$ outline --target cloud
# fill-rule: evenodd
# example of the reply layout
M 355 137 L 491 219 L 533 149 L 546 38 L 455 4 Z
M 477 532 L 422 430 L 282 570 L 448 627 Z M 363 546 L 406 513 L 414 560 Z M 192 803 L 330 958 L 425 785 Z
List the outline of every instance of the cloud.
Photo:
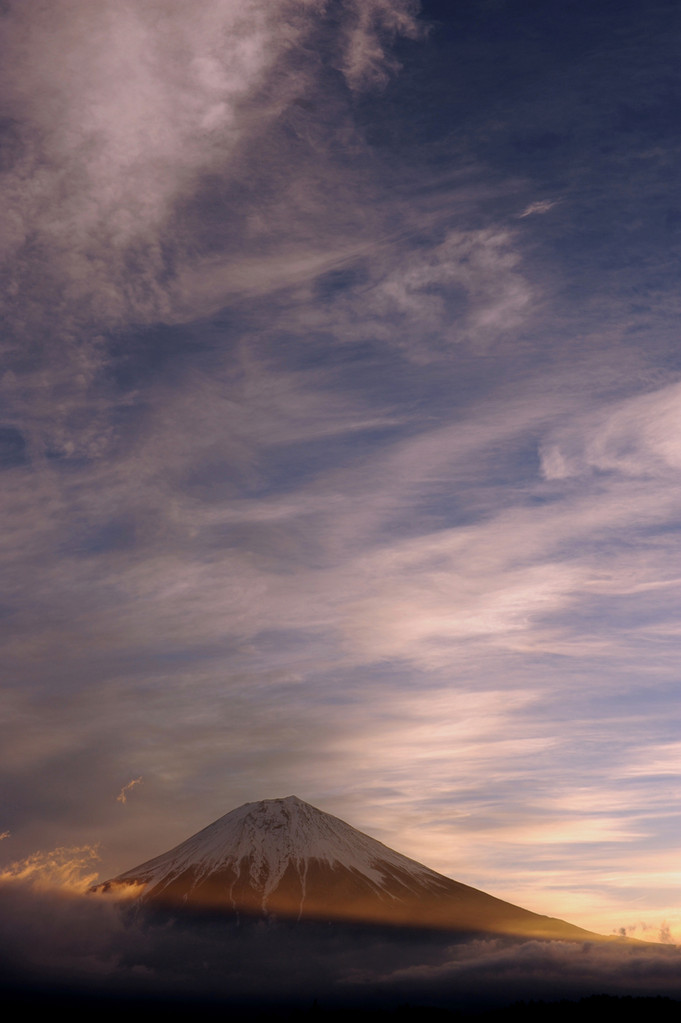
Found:
M 116 799 L 116 801 L 126 804 L 127 802 L 127 793 L 133 789 L 134 787 L 142 782 L 142 778 L 141 776 L 124 785 Z
M 415 254 L 408 265 L 379 284 L 376 290 L 377 312 L 385 316 L 392 305 L 395 312 L 425 322 L 426 327 L 439 326 L 446 317 L 446 303 L 458 289 L 463 289 L 468 305 L 467 316 L 461 318 L 467 327 L 467 333 L 476 337 L 478 332 L 490 330 L 508 330 L 518 324 L 531 298 L 531 289 L 519 270 L 519 255 L 514 249 L 510 235 L 503 231 L 491 229 L 471 232 L 451 231 L 445 241 L 421 254 Z
M 29 222 L 38 225 L 45 246 L 66 286 L 65 299 L 72 311 L 82 310 L 101 323 L 131 315 L 144 318 L 162 316 L 165 300 L 160 278 L 163 270 L 162 230 L 173 206 L 199 170 L 233 150 L 238 134 L 236 106 L 266 71 L 276 42 L 262 6 L 250 2 L 240 13 L 233 4 L 212 0 L 192 19 L 172 0 L 150 3 L 103 4 L 59 3 L 28 15 L 18 4 L 5 13 L 7 60 L 3 77 L 31 142 L 6 185 L 16 219 L 15 246 L 6 255 L 23 267 L 22 249 Z M 137 255 L 141 275 L 135 285 L 124 263 Z
M 354 90 L 378 82 L 391 61 L 386 48 L 397 33 L 416 34 L 415 6 L 409 0 L 344 2 L 327 13 L 325 5 L 305 0 L 208 0 L 193 16 L 179 0 L 86 3 L 82 0 L 60 0 L 30 12 L 16 1 L 3 10 L 3 86 L 6 159 L 0 181 L 0 198 L 10 214 L 0 259 L 8 286 L 0 300 L 7 327 L 3 387 L 7 457 L 14 463 L 34 457 L 103 458 L 117 439 L 120 421 L 138 397 L 117 392 L 115 347 L 124 331 L 161 323 L 185 323 L 234 301 L 305 281 L 360 251 L 350 223 L 340 230 L 332 212 L 334 190 L 348 187 L 334 155 L 334 124 L 308 112 L 309 102 L 335 105 L 350 137 L 354 135 L 341 69 Z
M 164 995 L 181 992 L 193 996 L 226 995 L 259 1004 L 274 1000 L 279 1004 L 321 998 L 325 1004 L 396 1004 L 407 999 L 445 1006 L 506 1004 L 518 998 L 575 998 L 595 993 L 679 996 L 678 948 L 628 943 L 575 943 L 453 938 L 369 929 L 292 928 L 270 922 L 236 927 L 226 921 L 157 916 L 105 896 L 84 894 L 98 877 L 91 869 L 98 858 L 95 847 L 82 847 L 35 854 L 4 869 L 0 877 L 0 937 L 6 953 L 4 967 L 11 984 L 53 985 L 105 995 L 110 991 Z M 495 735 L 501 699 L 490 693 L 487 712 L 479 713 L 481 697 L 469 699 L 470 722 L 485 723 Z M 640 921 L 625 928 L 626 935 L 670 942 L 672 935 L 667 921 L 657 927 Z M 413 695 L 401 710 L 405 720 L 424 710 Z M 459 697 L 456 716 L 465 734 L 464 702 Z M 415 733 L 404 737 L 422 751 L 423 744 Z M 432 708 L 442 718 L 444 707 Z
M 154 320 L 168 316 L 173 303 L 169 287 L 177 260 L 185 258 L 177 212 L 208 174 L 232 174 L 245 141 L 258 134 L 311 85 L 317 72 L 307 49 L 312 33 L 326 34 L 323 50 L 340 46 L 339 58 L 353 89 L 383 80 L 390 61 L 380 39 L 416 34 L 415 5 L 407 0 L 342 4 L 338 39 L 329 36 L 321 4 L 292 0 L 234 2 L 230 0 L 208 0 L 192 17 L 179 0 L 89 4 L 80 0 L 63 0 L 28 13 L 21 3 L 6 6 L 3 80 L 7 109 L 21 130 L 15 164 L 3 180 L 3 199 L 12 212 L 5 238 L 5 256 L 16 296 L 42 273 L 42 284 L 58 301 L 52 312 L 71 326 Z M 29 290 L 19 310 L 29 315 L 37 296 Z M 38 234 L 32 252 L 44 255 L 32 264 L 25 245 Z M 275 90 L 269 76 L 278 68 Z
M 420 6 L 417 0 L 376 0 L 368 5 L 359 0 L 352 0 L 349 6 L 350 14 L 345 31 L 345 50 L 342 70 L 352 90 L 385 84 L 390 71 L 398 70 L 397 62 L 387 57 L 383 41 L 386 37 L 391 40 L 399 34 L 416 40 L 425 31 L 414 20 Z
M 626 477 L 655 478 L 677 472 L 681 464 L 681 443 L 678 438 L 681 421 L 681 384 L 674 383 L 648 393 L 637 395 L 604 407 L 558 429 L 542 444 L 541 457 L 544 476 L 550 480 L 560 480 L 595 472 L 616 473 Z
M 152 913 L 102 896 L 38 891 L 17 883 L 0 885 L 0 935 L 5 953 L 3 980 L 10 986 L 80 991 L 104 997 L 143 994 L 167 997 L 180 994 L 205 998 L 220 996 L 234 1002 L 307 1006 L 316 998 L 323 1006 L 395 1006 L 408 1001 L 445 1007 L 505 1005 L 520 998 L 573 998 L 596 993 L 679 995 L 679 951 L 671 946 L 648 946 L 631 942 L 585 943 L 468 939 L 453 935 L 404 933 L 397 929 L 310 925 L 204 919 Z
M 99 860 L 98 850 L 96 846 L 71 847 L 59 847 L 48 852 L 35 852 L 23 860 L 14 862 L 4 867 L 0 872 L 0 883 L 20 883 L 38 891 L 55 889 L 61 891 L 84 892 L 98 879 L 98 873 L 92 870 L 93 864 Z
M 677 742 L 668 743 L 650 744 L 646 746 L 633 749 L 626 772 L 630 777 L 653 776 L 681 776 L 681 743 Z
M 340 276 L 337 288 L 330 279 L 327 293 L 318 294 L 311 288 L 300 290 L 300 311 L 288 312 L 289 325 L 326 330 L 341 344 L 371 341 L 403 351 L 410 359 L 423 365 L 450 357 L 453 345 L 483 351 L 496 345 L 531 316 L 535 293 L 524 273 L 520 251 L 513 234 L 500 226 L 469 231 L 449 225 L 443 211 L 443 223 L 432 227 L 424 210 L 420 223 L 416 210 L 413 223 L 391 238 L 389 225 L 396 212 L 385 200 L 375 206 L 379 236 L 370 246 L 357 241 L 354 259 L 348 250 L 344 277 Z M 370 193 L 366 202 L 379 203 Z
M 400 992 L 405 998 L 417 993 L 434 1001 L 447 997 L 445 991 L 456 991 L 458 998 L 469 999 L 484 987 L 486 993 L 484 999 L 493 1002 L 514 997 L 557 999 L 583 997 L 591 993 L 618 995 L 646 994 L 675 996 L 678 980 L 673 976 L 678 967 L 678 950 L 631 945 L 553 942 L 513 942 L 480 940 L 451 947 L 439 962 L 407 966 L 379 979 L 369 969 L 364 977 L 358 977 L 355 983 L 382 986 L 387 991 Z
M 444 800 L 460 805 L 478 864 L 491 863 L 488 832 L 468 815 L 487 812 L 489 778 L 530 781 L 522 758 L 542 759 L 544 778 L 555 778 L 554 801 L 582 780 L 560 726 L 562 701 L 575 691 L 568 664 L 593 656 L 601 692 L 620 691 L 636 659 L 637 634 L 648 635 L 648 623 L 619 628 L 604 617 L 594 649 L 579 611 L 584 600 L 606 609 L 625 593 L 649 606 L 658 585 L 665 601 L 671 588 L 669 559 L 662 553 L 585 549 L 593 535 L 664 523 L 675 498 L 626 478 L 596 493 L 541 479 L 535 454 L 523 486 L 505 492 L 488 482 L 517 452 L 539 444 L 555 419 L 576 414 L 569 395 L 557 400 L 537 382 L 528 399 L 483 403 L 468 413 L 465 430 L 456 422 L 404 434 L 401 419 L 327 387 L 334 380 L 321 371 L 274 372 L 274 366 L 245 362 L 236 387 L 227 374 L 191 376 L 184 392 L 163 388 L 152 422 L 137 435 L 131 453 L 56 492 L 48 477 L 33 477 L 44 498 L 24 510 L 8 486 L 5 542 L 17 560 L 16 574 L 6 576 L 16 608 L 6 651 L 39 679 L 45 663 L 60 664 L 69 684 L 48 709 L 32 682 L 11 707 L 12 723 L 2 749 L 16 771 L 73 778 L 74 748 L 96 748 L 115 773 L 130 753 L 147 783 L 170 787 L 206 770 L 207 760 L 230 777 L 251 749 L 269 749 L 244 774 L 243 787 L 215 805 L 215 816 L 281 774 L 283 760 L 294 792 L 304 763 L 316 762 L 319 787 L 330 791 L 351 761 L 354 792 L 369 792 L 380 775 L 398 794 L 397 802 L 416 814 L 425 787 L 444 804 L 429 808 L 431 834 L 443 827 L 438 859 L 444 869 L 450 837 Z M 318 434 L 354 440 L 339 462 L 321 463 L 307 476 L 288 478 L 289 446 L 297 472 L 306 444 Z M 544 829 L 520 813 L 530 835 L 543 836 L 554 849 L 570 846 L 570 827 L 585 817 L 551 816 Z M 85 528 L 105 522 L 118 505 L 136 521 L 124 548 Z M 633 847 L 640 821 L 613 820 L 609 809 L 607 827 L 584 823 L 589 837 L 626 837 Z M 273 451 L 282 482 L 261 493 L 260 460 Z M 397 805 L 368 797 L 367 828 L 375 814 L 393 829 Z M 419 678 L 418 698 L 404 703 L 392 685 L 405 674 Z M 136 708 L 140 699 L 156 708 L 153 732 L 143 738 Z M 372 428 L 387 428 L 380 445 L 363 451 L 354 439 Z M 88 798 L 98 805 L 110 790 L 110 777 L 93 778 Z M 609 737 L 575 722 L 573 731 L 603 749 Z M 356 729 L 368 751 L 362 771 L 351 739 Z M 224 721 L 238 722 L 238 735 L 224 749 Z M 282 707 L 273 718 L 257 700 L 258 693 Z M 613 769 L 625 771 L 626 755 L 613 747 Z M 557 654 L 562 664 L 559 675 L 540 658 Z M 610 792 L 609 776 L 597 774 L 596 792 Z M 150 843 L 141 820 L 131 823 L 140 842 Z M 207 823 L 194 808 L 187 830 Z M 408 817 L 400 813 L 401 834 L 410 834 Z M 43 552 L 40 557 L 26 568 L 26 552 Z M 474 883 L 496 874 L 488 865 Z M 75 519 L 78 545 L 68 543 Z M 519 788 L 510 805 L 526 802 Z M 387 712 L 385 677 L 392 678 Z M 460 514 L 463 494 L 473 507 Z M 341 699 L 343 715 L 328 712 Z M 499 840 L 512 837 L 500 824 Z
M 529 216 L 546 213 L 556 206 L 561 200 L 539 200 L 531 203 L 518 215 L 519 220 Z
M 643 920 L 636 921 L 636 923 L 620 927 L 617 933 L 624 937 L 632 937 L 638 940 L 679 946 L 680 942 L 676 941 L 672 933 L 671 926 L 667 920 L 663 920 L 661 924 L 652 924 Z

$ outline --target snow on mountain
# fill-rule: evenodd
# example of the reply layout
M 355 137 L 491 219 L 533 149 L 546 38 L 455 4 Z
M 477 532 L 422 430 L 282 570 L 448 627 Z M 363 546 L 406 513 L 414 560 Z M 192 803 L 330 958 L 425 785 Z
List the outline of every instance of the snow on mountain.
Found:
M 269 895 L 275 890 L 292 864 L 296 866 L 303 886 L 310 861 L 326 864 L 331 870 L 338 866 L 356 871 L 372 881 L 379 890 L 384 884 L 385 866 L 390 865 L 401 871 L 414 871 L 416 876 L 437 881 L 440 875 L 392 850 L 340 820 L 311 806 L 294 795 L 285 798 L 248 803 L 230 812 L 170 851 L 120 876 L 120 882 L 132 877 L 138 882 L 142 875 L 148 887 L 163 886 L 189 868 L 194 872 L 196 884 L 217 871 L 236 867 L 246 861 L 251 882 L 262 891 L 264 909 Z
M 252 915 L 273 915 L 285 918 L 368 921 L 403 925 L 454 928 L 463 930 L 529 934 L 580 940 L 596 936 L 568 924 L 521 909 L 444 876 L 370 838 L 339 819 L 317 809 L 294 796 L 244 804 L 164 854 L 95 887 L 100 891 L 124 891 L 133 885 L 142 900 L 153 904 L 218 909 Z

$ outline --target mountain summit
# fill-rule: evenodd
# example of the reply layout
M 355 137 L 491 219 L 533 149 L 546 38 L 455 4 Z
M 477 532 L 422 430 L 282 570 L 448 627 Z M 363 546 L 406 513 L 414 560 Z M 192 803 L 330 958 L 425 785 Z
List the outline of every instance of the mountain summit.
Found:
M 95 887 L 94 891 L 114 891 L 135 886 L 142 901 L 157 904 L 221 910 L 249 915 L 270 915 L 291 919 L 344 920 L 489 933 L 505 933 L 578 940 L 597 936 L 564 922 L 527 911 L 444 876 L 380 843 L 339 819 L 317 809 L 295 796 L 244 804 L 164 854 Z

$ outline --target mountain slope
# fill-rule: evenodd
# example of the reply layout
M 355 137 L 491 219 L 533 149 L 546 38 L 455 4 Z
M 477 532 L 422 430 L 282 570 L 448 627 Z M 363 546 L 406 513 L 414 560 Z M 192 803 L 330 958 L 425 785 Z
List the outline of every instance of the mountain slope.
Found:
M 491 933 L 504 933 L 581 940 L 598 936 L 559 920 L 529 912 L 446 877 L 398 853 L 338 819 L 294 797 L 244 804 L 166 853 L 95 887 L 98 891 L 113 891 L 135 885 L 142 900 L 158 904 L 218 909 L 252 915 L 273 915 L 284 918 L 359 921 Z

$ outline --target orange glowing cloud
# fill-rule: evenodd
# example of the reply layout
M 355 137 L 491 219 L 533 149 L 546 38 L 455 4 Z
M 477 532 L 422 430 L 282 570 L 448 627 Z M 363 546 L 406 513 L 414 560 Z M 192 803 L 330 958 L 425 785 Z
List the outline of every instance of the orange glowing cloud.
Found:
M 119 794 L 116 798 L 117 801 L 125 805 L 127 801 L 127 793 L 131 791 L 134 787 L 142 782 L 142 776 L 132 780 L 122 788 Z
M 99 860 L 97 846 L 86 845 L 81 847 L 60 847 L 46 852 L 38 851 L 21 860 L 8 865 L 0 871 L 0 883 L 21 882 L 39 890 L 61 889 L 76 893 L 84 893 L 98 879 L 98 873 L 92 869 L 94 862 Z

